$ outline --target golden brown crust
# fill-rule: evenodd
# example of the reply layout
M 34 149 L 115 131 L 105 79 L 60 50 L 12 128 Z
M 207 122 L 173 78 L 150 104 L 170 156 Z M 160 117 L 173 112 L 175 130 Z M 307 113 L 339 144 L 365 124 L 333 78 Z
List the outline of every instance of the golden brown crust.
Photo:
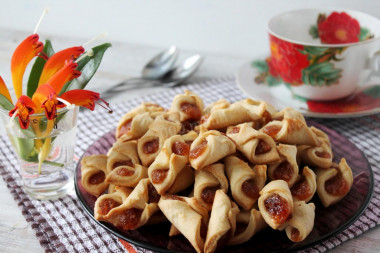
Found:
M 231 138 L 236 144 L 237 149 L 251 162 L 255 164 L 269 164 L 278 161 L 280 159 L 278 154 L 275 141 L 268 135 L 262 132 L 255 130 L 250 123 L 245 123 L 235 126 L 231 126 L 227 128 L 227 136 Z
M 210 165 L 200 170 L 195 171 L 194 196 L 197 199 L 211 212 L 212 205 L 214 198 L 215 194 L 218 189 L 222 189 L 224 192 L 228 192 L 228 181 L 225 175 L 224 165 L 220 163 Z
M 82 158 L 81 163 L 81 182 L 85 190 L 92 195 L 98 197 L 108 188 L 108 184 L 105 180 L 107 173 L 106 167 L 107 161 L 107 155 L 92 155 L 90 156 L 86 156 Z
M 235 233 L 236 225 L 236 216 L 239 211 L 239 209 L 235 203 L 231 201 L 223 190 L 217 190 L 215 195 L 215 199 L 212 208 L 209 222 L 208 227 L 206 239 L 204 247 L 204 253 L 214 252 L 218 247 L 222 247 L 231 237 Z
M 342 158 L 339 164 L 333 164 L 328 170 L 319 168 L 315 170 L 317 181 L 317 192 L 320 199 L 323 205 L 327 207 L 337 202 L 347 195 L 351 189 L 353 182 L 353 177 L 351 169 L 344 158 Z
M 235 145 L 229 138 L 218 131 L 214 130 L 210 130 L 205 132 L 201 132 L 191 145 L 189 157 L 190 164 L 194 169 L 198 170 L 203 168 L 218 161 L 224 157 L 231 154 L 235 153 L 236 149 Z M 204 147 L 201 146 L 204 145 Z
M 111 173 L 112 170 L 119 166 L 126 165 L 132 166 L 134 164 L 138 164 L 140 163 L 139 158 L 137 152 L 137 141 L 133 140 L 135 141 L 119 142 L 115 142 L 112 147 L 111 147 L 107 153 L 108 158 L 107 163 L 107 173 Z

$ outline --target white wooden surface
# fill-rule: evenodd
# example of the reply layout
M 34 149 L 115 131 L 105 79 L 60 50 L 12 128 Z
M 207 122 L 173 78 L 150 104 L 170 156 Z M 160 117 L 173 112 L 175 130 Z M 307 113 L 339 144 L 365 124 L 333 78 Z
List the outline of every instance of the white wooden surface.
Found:
M 138 76 L 141 68 L 148 59 L 162 49 L 152 47 L 113 42 L 113 47 L 106 54 L 103 63 L 88 88 L 97 91 L 101 91 L 105 85 L 111 85 L 119 82 L 131 76 Z M 7 188 L 4 181 L 0 178 L 0 252 L 43 252 L 43 249 L 37 240 L 33 231 L 22 215 L 20 210 L 14 201 Z M 233 76 L 239 67 L 246 62 L 250 60 L 249 56 L 245 57 L 236 57 L 220 54 L 201 52 L 206 58 L 203 64 L 197 73 L 188 82 L 196 82 L 219 77 Z M 12 53 L 16 45 L 29 34 L 22 32 L 0 28 L 0 74 L 8 85 L 11 83 L 10 76 L 10 69 L 9 64 Z M 380 226 L 367 232 L 355 239 L 351 240 L 336 248 L 331 252 L 374 252 L 380 252 Z M 52 40 L 53 44 L 57 50 L 67 47 L 81 44 L 89 38 L 69 38 L 40 34 L 42 39 L 48 38 Z M 118 102 L 148 92 L 147 90 L 140 90 L 121 95 L 112 99 L 111 102 Z M 200 53 L 193 51 L 182 51 L 180 59 L 195 53 Z M 149 92 L 155 92 L 158 90 L 150 89 Z M 107 41 L 105 40 L 98 43 Z

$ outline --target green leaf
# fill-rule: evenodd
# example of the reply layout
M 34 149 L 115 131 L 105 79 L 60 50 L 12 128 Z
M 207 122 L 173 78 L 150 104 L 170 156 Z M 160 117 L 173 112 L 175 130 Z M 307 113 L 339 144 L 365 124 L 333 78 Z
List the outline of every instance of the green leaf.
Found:
M 379 98 L 380 96 L 380 86 L 378 85 L 374 85 L 376 86 L 372 86 L 365 89 L 363 91 L 364 94 L 369 95 L 374 98 Z
M 10 110 L 14 108 L 14 106 L 11 101 L 8 100 L 4 95 L 0 94 L 0 105 L 3 109 L 8 110 Z
M 319 56 L 325 54 L 325 52 L 330 48 L 324 47 L 309 46 L 305 46 L 303 50 L 300 50 L 301 53 L 314 56 Z
M 87 56 L 78 62 L 78 65 L 77 70 L 81 71 L 81 76 L 65 84 L 60 93 L 60 95 L 67 91 L 75 89 L 84 89 L 85 87 L 91 79 L 96 72 L 102 60 L 103 56 L 105 52 L 111 45 L 110 43 L 105 43 L 96 47 L 92 48 L 93 52 L 93 56 Z
M 360 29 L 359 40 L 360 41 L 364 41 L 369 39 L 373 37 L 373 35 L 371 34 L 369 29 L 361 27 Z
M 319 38 L 319 34 L 318 30 L 317 25 L 312 25 L 309 30 L 309 34 L 311 35 L 313 39 L 315 39 Z
M 269 87 L 277 86 L 278 85 L 283 84 L 282 80 L 279 78 L 277 78 L 271 75 L 267 75 L 266 78 L 266 83 L 267 83 Z
M 38 86 L 39 80 L 44 67 L 46 62 L 46 60 L 40 57 L 37 57 L 32 67 L 29 77 L 27 85 L 27 96 L 32 97 Z M 54 51 L 50 40 L 46 40 L 43 51 L 48 57 L 50 57 L 55 53 Z
M 264 60 L 256 60 L 251 63 L 251 66 L 258 69 L 260 73 L 261 72 L 268 72 L 269 68 L 268 70 L 268 65 L 266 61 Z
M 306 68 L 302 71 L 302 79 L 305 84 L 309 84 L 313 86 L 328 86 L 334 84 L 338 82 L 341 75 L 342 70 L 340 69 L 335 69 L 333 64 L 329 62 L 321 62 L 323 63 L 319 63 L 313 64 Z

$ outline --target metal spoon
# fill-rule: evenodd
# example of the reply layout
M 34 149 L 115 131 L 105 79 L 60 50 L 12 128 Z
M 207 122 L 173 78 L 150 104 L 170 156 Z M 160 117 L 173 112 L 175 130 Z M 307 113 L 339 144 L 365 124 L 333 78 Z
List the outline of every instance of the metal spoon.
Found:
M 128 80 L 124 83 L 120 84 L 116 86 L 111 90 L 106 91 L 108 92 L 103 93 L 102 98 L 106 98 L 113 94 L 113 93 L 120 92 L 132 89 L 141 88 L 145 88 L 154 86 L 159 87 L 168 87 L 166 88 L 174 87 L 180 84 L 191 76 L 199 67 L 203 61 L 203 57 L 199 55 L 193 55 L 185 60 L 183 63 L 172 69 L 168 72 L 161 78 L 157 80 L 147 80 L 141 79 L 137 81 L 130 85 L 125 85 L 128 81 Z
M 153 80 L 158 79 L 165 75 L 169 71 L 172 69 L 178 57 L 178 49 L 174 45 L 169 48 L 161 52 L 152 58 L 143 68 L 141 73 L 141 77 L 137 77 L 131 78 L 116 85 L 111 87 L 103 92 L 103 94 L 109 93 L 116 89 L 116 90 L 125 85 L 136 83 L 144 82 L 147 80 Z
M 176 47 L 177 46 L 171 46 L 170 48 L 160 53 L 150 60 L 143 68 L 141 77 L 144 79 L 156 79 L 160 78 L 166 74 L 174 65 L 177 59 L 178 55 L 178 51 Z

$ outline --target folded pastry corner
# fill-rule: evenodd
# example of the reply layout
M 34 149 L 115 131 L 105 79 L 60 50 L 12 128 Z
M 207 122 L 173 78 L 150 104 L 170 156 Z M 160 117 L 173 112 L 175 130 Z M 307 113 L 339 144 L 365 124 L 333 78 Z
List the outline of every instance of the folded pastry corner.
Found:
M 169 194 L 162 196 L 158 204 L 161 211 L 177 230 L 174 234 L 178 234 L 178 231 L 187 239 L 198 253 L 203 252 L 204 242 L 207 227 L 208 219 L 208 211 L 194 198 L 183 197 Z
M 190 147 L 184 140 L 181 135 L 175 135 L 166 139 L 161 150 L 152 164 L 150 165 L 148 170 L 149 178 L 159 194 L 162 195 L 166 193 L 169 189 L 176 190 L 180 191 L 185 189 L 192 184 L 194 180 L 193 171 L 189 166 L 185 166 L 189 163 L 188 156 L 190 151 Z M 186 177 L 181 177 L 181 181 L 179 179 L 175 187 L 174 184 L 177 178 L 182 172 L 182 176 L 184 176 L 186 172 Z
M 256 202 L 260 195 L 259 192 L 264 186 L 266 179 L 266 165 L 258 165 L 253 169 L 246 163 L 242 160 L 234 156 L 229 156 L 223 159 L 225 166 L 226 173 L 230 184 L 231 193 L 234 200 L 240 206 L 245 210 L 250 210 Z
M 206 239 L 204 247 L 204 252 L 207 253 L 215 252 L 217 250 L 223 247 L 229 240 L 235 232 L 236 226 L 236 216 L 239 212 L 238 206 L 232 201 L 229 198 L 224 191 L 220 189 L 216 191 L 209 222 L 208 226 Z
M 228 181 L 225 175 L 224 165 L 220 163 L 218 163 L 207 166 L 201 170 L 196 170 L 195 172 L 194 195 L 194 197 L 200 201 L 209 211 L 211 211 L 212 205 L 214 200 L 215 194 L 218 189 L 222 189 L 224 192 L 228 192 Z
M 151 184 L 148 178 L 140 180 L 138 184 L 132 191 L 128 197 L 124 200 L 122 204 L 116 207 L 111 209 L 107 214 L 103 216 L 103 220 L 104 220 L 112 224 L 122 230 L 133 230 L 138 228 L 148 223 L 149 219 L 159 210 L 158 206 L 158 202 L 160 197 L 157 193 L 154 188 Z
M 309 203 L 307 204 L 303 201 L 294 202 L 292 217 L 289 221 L 288 225 L 285 229 L 287 236 L 290 240 L 294 242 L 298 242 L 302 241 L 309 235 L 312 230 L 314 226 L 315 212 L 315 207 L 314 203 Z
M 226 134 L 236 143 L 236 147 L 248 160 L 254 164 L 269 164 L 274 162 L 279 161 L 280 158 L 278 154 L 275 141 L 268 135 L 262 132 L 258 131 L 253 128 L 251 123 L 243 123 L 236 126 L 231 126 L 227 128 Z
M 108 150 L 107 155 L 108 156 L 107 163 L 107 173 L 111 173 L 114 169 L 120 166 L 133 166 L 134 164 L 138 164 L 140 163 L 139 158 L 137 152 L 137 141 L 133 140 L 132 141 L 122 142 L 115 142 L 112 147 Z
M 182 94 L 176 95 L 173 100 L 171 107 L 170 112 L 179 112 L 180 116 L 180 121 L 182 122 L 192 120 L 200 120 L 203 110 L 204 106 L 203 101 L 199 96 L 192 92 L 186 89 L 184 94 Z
M 148 103 L 142 103 L 141 105 L 133 109 L 127 113 L 122 116 L 119 121 L 115 133 L 116 139 L 122 141 L 122 142 L 130 140 L 137 139 L 144 135 L 148 130 L 149 126 L 154 120 L 153 114 L 164 113 L 165 109 L 160 106 L 156 104 Z
M 139 164 L 135 164 L 131 166 L 124 165 L 120 166 L 117 167 L 108 174 L 105 181 L 110 184 L 113 184 L 119 186 L 132 187 L 136 187 L 140 180 L 148 177 L 148 170 L 146 167 Z
M 98 197 L 108 188 L 109 184 L 105 180 L 107 173 L 107 155 L 101 154 L 99 155 L 92 155 L 83 157 L 81 161 L 81 182 L 85 190 L 92 195 Z
M 138 141 L 137 146 L 137 151 L 142 164 L 147 167 L 153 162 L 160 151 L 166 139 L 172 136 L 177 134 L 181 129 L 181 124 L 179 121 L 179 113 L 177 112 L 175 113 L 170 113 L 164 114 L 157 116 L 153 123 L 150 124 L 149 129 Z
M 316 182 L 316 176 L 313 170 L 312 170 L 307 166 L 306 165 L 303 169 L 302 173 L 299 177 L 295 184 L 291 187 L 291 192 L 293 197 L 295 201 L 305 201 L 306 203 L 310 201 L 314 195 L 316 191 L 317 187 Z
M 297 162 L 297 150 L 296 146 L 292 145 L 283 144 L 279 144 L 277 147 L 278 152 L 280 156 L 280 161 L 276 163 L 270 164 L 268 167 L 268 176 L 270 180 L 283 180 L 287 182 L 290 188 L 294 185 L 298 177 L 299 172 L 299 168 Z
M 348 194 L 352 186 L 353 182 L 353 177 L 351 169 L 344 158 L 342 158 L 339 164 L 333 163 L 329 169 L 319 168 L 315 170 L 316 175 L 317 189 L 317 193 L 323 205 L 327 207 L 339 201 Z
M 261 190 L 260 195 L 258 202 L 259 209 L 264 219 L 268 225 L 274 229 L 282 230 L 286 227 L 287 221 L 291 218 L 293 210 L 293 200 L 288 184 L 283 180 L 276 180 L 270 182 Z
M 262 128 L 260 130 L 273 138 L 276 142 L 285 143 L 283 144 L 301 145 L 318 146 L 318 141 L 316 136 L 314 132 L 308 127 L 304 118 L 302 114 L 290 108 L 286 108 L 279 112 L 280 117 L 276 118 L 272 121 L 267 124 Z
M 228 241 L 228 245 L 235 245 L 243 243 L 251 239 L 255 234 L 263 229 L 267 226 L 267 224 L 259 211 L 253 208 L 249 211 L 242 211 L 237 214 L 236 220 L 237 226 L 236 231 L 232 238 Z
M 116 186 L 114 192 L 101 195 L 96 201 L 94 207 L 94 216 L 96 220 L 103 221 L 108 221 L 103 217 L 105 216 L 114 208 L 115 208 L 121 205 L 130 194 L 133 190 L 130 188 L 124 187 L 120 187 Z
M 189 158 L 191 166 L 195 169 L 198 170 L 203 168 L 218 161 L 224 157 L 231 154 L 235 153 L 236 147 L 232 140 L 218 131 L 214 130 L 210 130 L 205 132 L 201 132 L 197 138 L 192 142 L 190 149 Z

